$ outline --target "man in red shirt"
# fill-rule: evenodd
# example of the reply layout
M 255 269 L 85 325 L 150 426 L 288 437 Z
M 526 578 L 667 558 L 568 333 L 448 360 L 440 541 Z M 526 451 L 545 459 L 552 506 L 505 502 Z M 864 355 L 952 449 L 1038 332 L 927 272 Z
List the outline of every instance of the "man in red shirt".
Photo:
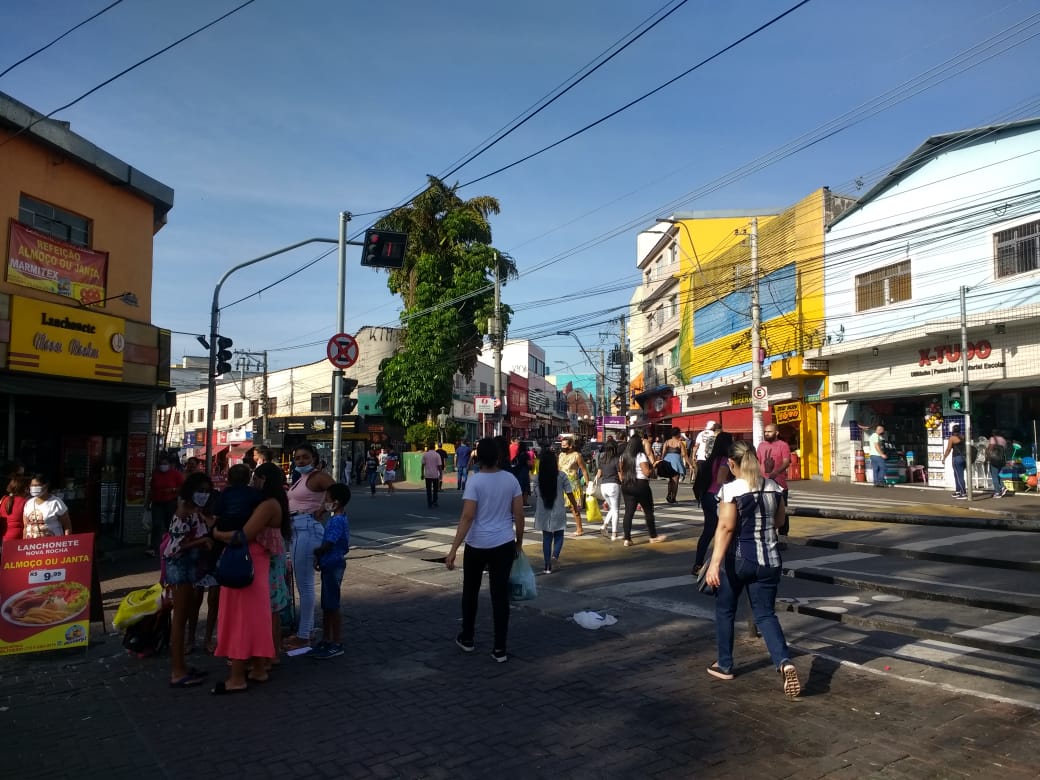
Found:
M 791 461 L 791 455 L 789 445 L 778 437 L 778 427 L 774 424 L 767 424 L 764 430 L 764 440 L 758 445 L 757 454 L 762 476 L 771 479 L 776 482 L 781 489 L 785 508 L 788 506 L 789 494 L 787 479 L 787 470 Z M 779 536 L 787 536 L 789 531 L 789 513 L 785 516 L 784 525 L 778 529 Z
M 178 493 L 184 481 L 184 474 L 172 466 L 168 455 L 160 455 L 155 469 L 152 474 L 147 509 L 151 510 L 151 526 L 149 542 L 145 552 L 150 556 L 158 555 L 161 538 L 168 530 L 176 509 Z

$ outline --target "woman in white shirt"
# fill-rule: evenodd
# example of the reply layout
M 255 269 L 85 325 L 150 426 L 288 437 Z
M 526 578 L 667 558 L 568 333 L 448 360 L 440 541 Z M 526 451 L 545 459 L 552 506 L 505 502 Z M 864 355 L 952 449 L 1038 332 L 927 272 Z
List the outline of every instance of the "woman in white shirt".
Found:
M 26 501 L 23 512 L 23 538 L 29 539 L 71 534 L 71 526 L 67 507 L 61 498 L 51 495 L 49 481 L 44 475 L 38 473 L 33 476 L 29 488 L 30 498 Z
M 637 505 L 642 507 L 651 543 L 664 541 L 666 537 L 656 533 L 653 497 L 650 489 L 649 478 L 652 474 L 649 460 L 645 452 L 641 436 L 636 432 L 629 440 L 619 464 L 619 475 L 621 483 L 621 491 L 625 505 L 625 513 L 623 519 L 624 546 L 631 546 L 632 542 L 631 535 L 632 521 Z
M 556 454 L 549 448 L 544 448 L 539 457 L 538 472 L 534 487 L 535 529 L 542 532 L 544 565 L 544 574 L 551 574 L 553 561 L 558 562 L 562 549 L 567 517 L 567 494 L 573 490 L 571 483 L 565 474 L 560 472 Z

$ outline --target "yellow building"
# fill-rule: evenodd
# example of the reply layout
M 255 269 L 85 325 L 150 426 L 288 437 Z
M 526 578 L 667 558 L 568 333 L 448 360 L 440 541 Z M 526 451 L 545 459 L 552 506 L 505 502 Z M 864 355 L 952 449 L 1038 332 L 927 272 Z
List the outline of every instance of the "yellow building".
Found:
M 173 204 L 173 191 L 71 131 L 67 123 L 47 119 L 15 99 L 0 93 L 0 212 L 7 234 L 7 253 L 0 285 L 0 461 L 17 460 L 30 471 L 42 471 L 68 504 L 74 532 L 95 531 L 119 540 L 141 534 L 138 520 L 144 500 L 155 409 L 169 402 L 170 333 L 151 324 L 152 242 Z
M 775 216 L 757 218 L 758 270 L 763 378 L 769 405 L 763 421 L 776 421 L 800 463 L 795 476 L 829 478 L 829 446 L 826 404 L 821 403 L 826 372 L 823 362 L 802 359 L 805 352 L 822 344 L 824 319 L 824 227 L 853 202 L 821 188 Z M 683 275 L 681 293 L 683 307 L 676 369 L 682 380 L 674 421 L 684 430 L 699 431 L 708 420 L 716 420 L 737 437 L 752 439 L 751 376 L 751 220 L 744 220 L 720 245 L 705 252 L 698 246 L 690 273 Z

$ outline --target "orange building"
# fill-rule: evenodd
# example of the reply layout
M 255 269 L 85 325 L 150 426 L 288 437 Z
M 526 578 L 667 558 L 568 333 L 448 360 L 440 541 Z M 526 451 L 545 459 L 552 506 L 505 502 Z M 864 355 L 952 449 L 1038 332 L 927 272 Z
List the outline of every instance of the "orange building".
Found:
M 166 222 L 174 191 L 71 131 L 68 123 L 47 119 L 25 105 L 0 92 L 0 216 L 7 241 L 0 283 L 0 461 L 17 460 L 30 472 L 42 471 L 69 506 L 74 532 L 94 531 L 116 542 L 139 537 L 156 411 L 169 404 L 170 333 L 151 324 L 153 236 Z

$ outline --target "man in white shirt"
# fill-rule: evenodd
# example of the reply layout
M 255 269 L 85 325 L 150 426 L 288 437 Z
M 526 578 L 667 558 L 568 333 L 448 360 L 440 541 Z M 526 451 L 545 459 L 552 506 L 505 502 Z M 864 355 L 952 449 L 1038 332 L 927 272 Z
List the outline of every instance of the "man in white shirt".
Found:
M 884 426 L 879 424 L 876 428 L 874 433 L 868 438 L 868 452 L 871 464 L 873 477 L 873 483 L 875 487 L 887 487 L 886 476 L 886 467 L 885 463 L 886 457 L 883 446 L 885 429 Z
M 705 429 L 698 434 L 695 440 L 695 460 L 700 464 L 707 460 L 711 454 L 716 436 L 717 426 L 717 422 L 711 421 L 706 424 Z

